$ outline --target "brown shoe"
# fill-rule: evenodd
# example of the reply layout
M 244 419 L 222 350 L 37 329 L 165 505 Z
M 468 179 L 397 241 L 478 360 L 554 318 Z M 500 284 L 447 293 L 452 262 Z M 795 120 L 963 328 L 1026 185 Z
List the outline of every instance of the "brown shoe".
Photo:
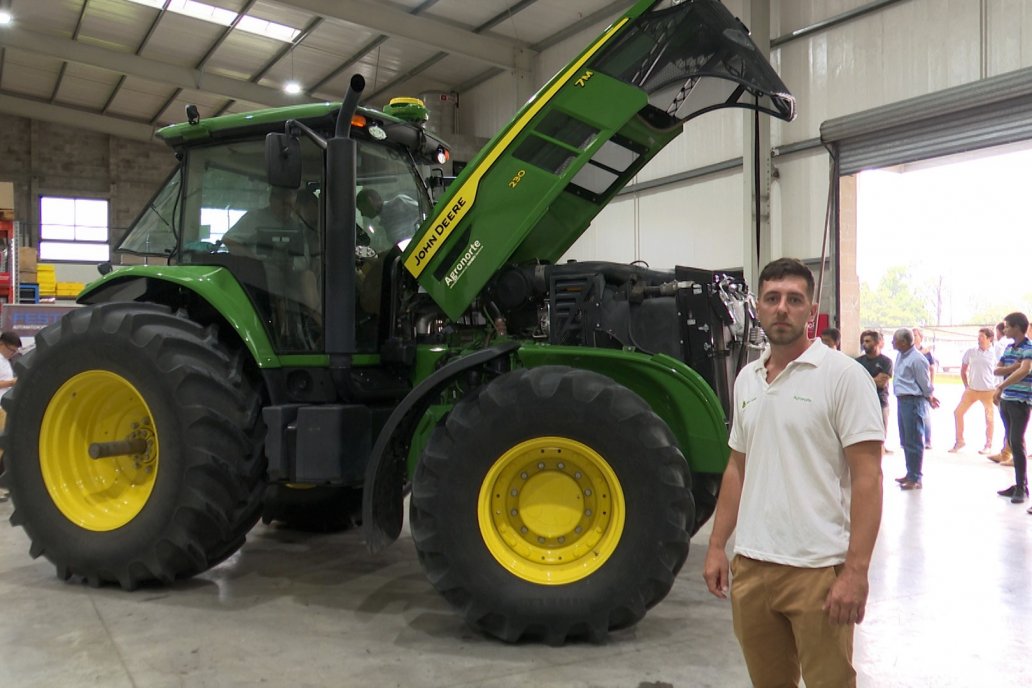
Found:
M 904 476 L 894 479 L 895 481 L 896 482 L 900 484 L 904 483 L 908 481 L 908 476 L 904 475 Z
M 955 444 L 952 448 L 948 450 L 948 453 L 957 453 L 966 446 L 964 442 L 960 442 Z
M 913 490 L 919 490 L 923 487 L 921 481 L 913 481 L 907 480 L 900 484 L 900 488 L 904 491 Z
M 1002 466 L 1010 467 L 1014 465 L 1013 462 L 1012 458 L 1008 458 L 998 463 L 1001 467 Z
M 1000 453 L 994 454 L 987 456 L 988 459 L 996 463 L 1000 463 L 1002 461 L 1010 459 L 1010 453 L 1001 452 Z

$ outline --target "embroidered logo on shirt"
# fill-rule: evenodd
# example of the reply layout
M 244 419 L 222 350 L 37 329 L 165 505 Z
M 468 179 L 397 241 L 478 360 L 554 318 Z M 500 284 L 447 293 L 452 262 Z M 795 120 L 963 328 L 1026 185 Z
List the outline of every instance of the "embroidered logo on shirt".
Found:
M 753 398 L 754 399 L 744 400 L 741 403 L 741 409 L 745 409 L 747 405 L 748 405 L 757 399 Z
M 796 395 L 792 395 L 794 400 L 803 401 L 808 403 L 812 403 L 812 399 Z

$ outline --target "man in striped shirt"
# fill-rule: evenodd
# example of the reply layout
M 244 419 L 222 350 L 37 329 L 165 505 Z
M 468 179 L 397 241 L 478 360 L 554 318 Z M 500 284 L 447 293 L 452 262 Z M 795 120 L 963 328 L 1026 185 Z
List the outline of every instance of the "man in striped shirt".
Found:
M 1032 343 L 1026 335 L 1029 324 L 1028 318 L 1021 312 L 1013 312 L 1004 317 L 1005 336 L 1013 340 L 1013 344 L 1009 345 L 994 372 L 1005 379 L 997 386 L 993 401 L 1000 405 L 1005 431 L 1011 450 L 1015 474 L 1015 485 L 997 493 L 1002 496 L 1009 497 L 1012 503 L 1023 503 L 1028 496 L 1025 444 L 1024 436 L 1028 424 L 1032 399 Z

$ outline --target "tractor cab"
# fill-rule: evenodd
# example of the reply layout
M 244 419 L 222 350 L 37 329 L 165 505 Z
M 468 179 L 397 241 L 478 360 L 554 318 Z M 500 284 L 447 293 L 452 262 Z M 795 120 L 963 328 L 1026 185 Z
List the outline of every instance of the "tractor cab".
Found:
M 265 162 L 265 136 L 274 128 L 261 123 L 249 126 L 241 117 L 232 116 L 170 127 L 158 133 L 178 150 L 181 162 L 135 222 L 117 249 L 124 253 L 161 258 L 170 265 L 216 266 L 228 269 L 245 290 L 278 354 L 318 353 L 324 350 L 323 331 L 325 292 L 325 174 L 324 151 L 308 138 L 300 141 L 300 182 L 294 189 L 270 185 Z M 380 325 L 383 268 L 389 257 L 400 255 L 433 206 L 419 167 L 432 161 L 409 143 L 422 141 L 435 154 L 443 146 L 410 124 L 381 113 L 367 111 L 354 117 L 353 137 L 356 141 L 356 229 L 357 344 L 359 352 L 375 352 Z M 328 105 L 298 107 L 297 119 L 316 130 L 332 130 L 334 109 Z M 281 110 L 276 123 L 280 127 L 284 116 Z

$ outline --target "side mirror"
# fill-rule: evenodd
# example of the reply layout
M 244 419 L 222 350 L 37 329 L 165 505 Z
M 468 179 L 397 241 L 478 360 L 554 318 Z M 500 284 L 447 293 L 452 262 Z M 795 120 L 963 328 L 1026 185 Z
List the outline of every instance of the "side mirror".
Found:
M 265 150 L 265 158 L 267 170 L 268 181 L 271 186 L 285 188 L 296 189 L 300 186 L 302 173 L 300 139 L 283 133 L 270 133 L 266 135 Z

